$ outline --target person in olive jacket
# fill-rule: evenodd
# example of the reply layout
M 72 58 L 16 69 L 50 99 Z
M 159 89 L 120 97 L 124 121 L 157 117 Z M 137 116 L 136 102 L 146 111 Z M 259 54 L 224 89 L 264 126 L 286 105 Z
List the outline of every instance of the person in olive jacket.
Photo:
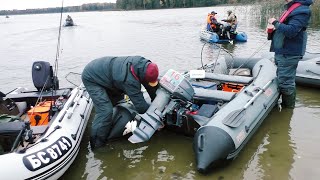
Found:
M 143 114 L 148 109 L 149 105 L 144 98 L 143 94 L 141 91 L 141 85 L 143 85 L 147 91 L 152 101 L 156 96 L 155 92 L 158 85 L 158 77 L 159 73 L 158 66 L 154 63 L 140 56 L 127 56 L 125 57 L 104 57 L 96 59 L 87 64 L 84 69 L 82 75 L 82 80 L 93 102 L 96 114 L 92 123 L 90 138 L 90 144 L 93 149 L 103 146 L 107 141 L 107 139 L 112 127 L 113 106 L 120 100 L 124 99 L 124 94 L 128 95 L 138 113 Z

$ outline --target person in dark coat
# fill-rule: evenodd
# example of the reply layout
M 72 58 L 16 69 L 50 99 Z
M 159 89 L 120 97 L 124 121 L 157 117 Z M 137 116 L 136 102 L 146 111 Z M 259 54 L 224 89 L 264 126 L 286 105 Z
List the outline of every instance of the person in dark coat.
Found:
M 66 22 L 68 25 L 73 25 L 73 23 L 74 25 L 73 20 L 70 15 L 67 15 Z
M 92 148 L 97 148 L 103 146 L 107 141 L 107 139 L 112 127 L 112 122 L 113 106 L 120 100 L 124 99 L 124 94 L 128 95 L 138 113 L 142 114 L 148 109 L 149 105 L 144 98 L 143 94 L 141 91 L 141 85 L 143 85 L 147 91 L 152 101 L 156 96 L 155 92 L 158 85 L 158 77 L 159 73 L 158 66 L 150 61 L 140 56 L 128 56 L 126 57 L 103 57 L 92 61 L 85 66 L 82 75 L 82 80 L 94 104 L 96 114 L 92 123 L 90 142 Z
M 285 19 L 281 18 L 278 20 L 274 18 L 270 18 L 268 21 L 269 25 L 274 28 L 271 45 L 270 51 L 275 53 L 275 63 L 277 66 L 277 76 L 279 84 L 280 92 L 282 96 L 282 107 L 293 108 L 295 107 L 296 89 L 295 83 L 296 69 L 298 65 L 299 60 L 304 56 L 306 49 L 307 38 L 307 34 L 306 29 L 311 16 L 311 11 L 309 7 L 313 2 L 310 0 L 284 0 L 287 2 L 286 6 L 286 10 L 287 10 L 296 3 L 300 3 L 301 5 L 294 9 Z

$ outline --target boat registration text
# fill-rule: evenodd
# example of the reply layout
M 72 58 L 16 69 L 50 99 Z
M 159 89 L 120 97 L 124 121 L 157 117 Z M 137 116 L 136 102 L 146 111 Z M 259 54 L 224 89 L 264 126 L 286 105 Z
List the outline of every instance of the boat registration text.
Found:
M 70 139 L 64 136 L 62 136 L 56 141 L 48 147 L 34 153 L 27 155 L 23 157 L 23 162 L 26 168 L 30 170 L 31 171 L 35 171 L 44 167 L 56 161 L 66 154 L 72 148 L 72 144 Z

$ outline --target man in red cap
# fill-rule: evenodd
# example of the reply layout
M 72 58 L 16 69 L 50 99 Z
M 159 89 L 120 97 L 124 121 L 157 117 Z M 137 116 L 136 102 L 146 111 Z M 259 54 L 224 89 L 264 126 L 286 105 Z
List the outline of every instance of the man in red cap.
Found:
M 159 73 L 158 66 L 145 58 L 140 56 L 127 56 L 125 57 L 104 57 L 91 61 L 84 69 L 82 75 L 82 80 L 94 104 L 96 114 L 92 124 L 90 142 L 92 148 L 97 148 L 102 146 L 106 143 L 113 124 L 112 119 L 113 111 L 113 107 L 116 103 L 124 98 L 124 94 L 128 95 L 139 114 L 145 113 L 149 106 L 149 105 L 145 100 L 142 92 L 141 91 L 141 85 L 143 85 L 147 91 L 152 101 L 155 98 L 158 85 L 158 77 Z

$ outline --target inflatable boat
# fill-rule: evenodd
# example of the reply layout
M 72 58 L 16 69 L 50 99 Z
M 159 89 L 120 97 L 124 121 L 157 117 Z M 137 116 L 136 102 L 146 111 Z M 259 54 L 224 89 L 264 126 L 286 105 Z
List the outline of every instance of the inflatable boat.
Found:
M 212 32 L 205 29 L 202 29 L 200 32 L 200 39 L 210 43 L 229 43 L 231 41 L 242 42 L 246 42 L 247 40 L 247 34 L 244 32 L 238 32 L 230 33 L 230 39 L 228 39 L 225 35 L 223 36 L 219 35 L 215 32 Z
M 276 67 L 270 60 L 265 59 L 225 58 L 221 58 L 215 63 L 204 66 L 202 70 L 199 70 L 181 73 L 171 69 L 167 71 L 165 75 L 161 77 L 156 97 L 147 111 L 143 114 L 134 113 L 134 109 L 119 104 L 118 108 L 123 110 L 113 114 L 119 117 L 117 121 L 122 122 L 122 127 L 117 129 L 119 135 L 125 130 L 126 133 L 132 133 L 128 140 L 133 143 L 147 142 L 157 130 L 164 127 L 174 131 L 185 135 L 194 137 L 193 148 L 195 153 L 196 165 L 199 172 L 207 172 L 214 167 L 219 166 L 235 158 L 257 130 L 265 118 L 277 103 L 279 96 L 278 87 L 276 77 Z
M 65 21 L 64 26 L 66 27 L 70 26 L 74 26 L 75 25 L 72 19 L 69 19 Z
M 317 57 L 306 54 L 304 58 L 301 60 L 299 62 L 296 73 L 296 83 L 299 85 L 305 86 L 312 87 L 320 88 L 320 56 Z
M 0 172 L 2 179 L 57 179 L 63 175 L 76 158 L 80 148 L 80 143 L 86 127 L 92 108 L 92 101 L 83 85 L 72 88 L 59 88 L 57 77 L 53 77 L 52 68 L 48 62 L 41 61 L 33 62 L 32 71 L 33 82 L 38 91 L 30 91 L 20 87 L 7 94 L 1 93 L 0 106 L 0 161 L 1 165 Z

